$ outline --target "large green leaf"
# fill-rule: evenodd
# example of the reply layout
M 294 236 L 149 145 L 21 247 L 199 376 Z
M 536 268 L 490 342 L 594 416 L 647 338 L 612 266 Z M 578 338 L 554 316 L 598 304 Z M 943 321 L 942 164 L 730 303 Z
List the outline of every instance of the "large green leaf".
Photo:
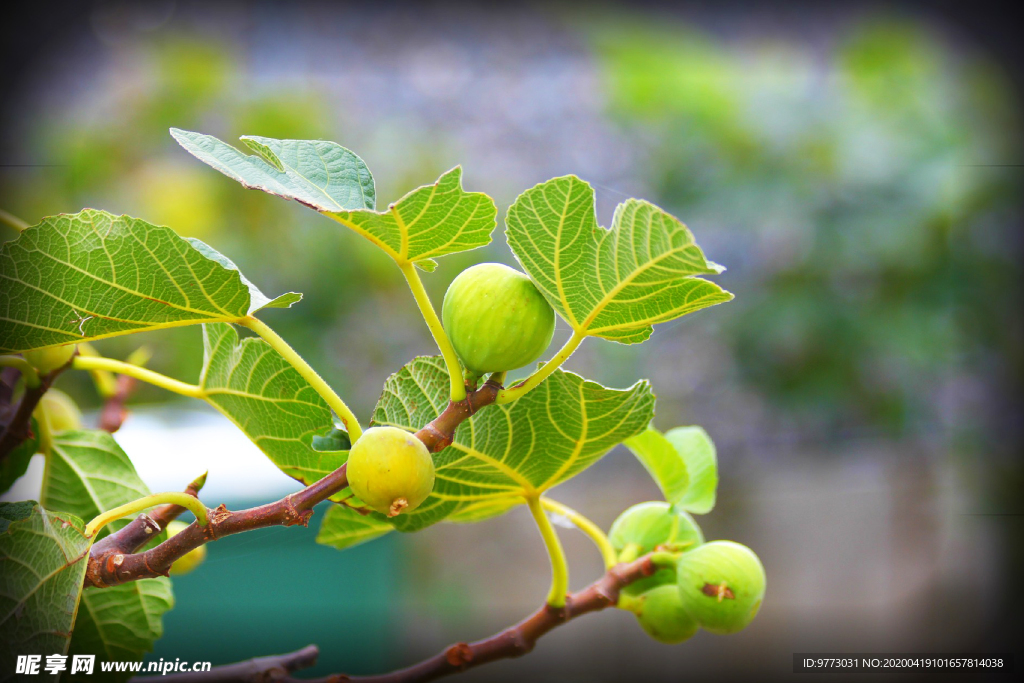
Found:
M 630 199 L 617 207 L 610 231 L 597 226 L 594 193 L 590 185 L 572 175 L 543 182 L 521 194 L 510 208 L 506 219 L 508 240 L 513 253 L 557 312 L 581 335 L 595 336 L 629 344 L 645 341 L 652 333 L 652 326 L 733 298 L 730 293 L 696 275 L 720 273 L 722 267 L 706 260 L 687 227 L 671 215 L 645 201 Z
M 49 512 L 34 502 L 0 503 L 0 681 L 15 680 L 16 656 L 33 654 L 45 656 L 67 652 L 81 592 L 91 543 L 85 536 L 82 521 L 71 514 Z M 57 677 L 42 673 L 33 680 L 53 680 Z
M 75 430 L 61 432 L 54 437 L 48 460 L 40 500 L 47 509 L 68 512 L 88 521 L 100 513 L 150 494 L 149 490 L 139 477 L 131 461 L 109 433 L 101 430 Z M 107 528 L 118 528 L 130 520 L 119 520 Z M 104 528 L 100 537 L 108 532 Z
M 448 254 L 482 247 L 492 241 L 490 236 L 496 224 L 497 209 L 492 199 L 484 193 L 464 191 L 461 185 L 461 167 L 455 167 L 441 176 L 435 183 L 414 190 L 389 206 L 385 212 L 367 210 L 332 212 L 326 214 L 362 235 L 382 249 L 399 264 L 414 262 L 429 271 L 434 267 L 431 259 Z
M 87 521 L 105 511 L 148 495 L 150 491 L 138 476 L 132 463 L 110 434 L 99 429 L 61 432 L 54 438 L 42 491 L 42 499 L 47 507 L 72 513 Z M 162 615 L 174 605 L 170 580 L 163 576 L 105 589 L 89 588 L 83 592 L 69 654 L 92 654 L 105 661 L 138 661 L 153 648 L 154 642 L 163 634 Z M 117 529 L 129 523 L 130 519 L 114 521 L 107 529 Z M 132 674 L 126 673 L 110 680 L 127 680 Z
M 204 349 L 204 364 L 199 383 L 208 401 L 233 422 L 286 474 L 306 484 L 311 484 L 342 465 L 347 460 L 347 451 L 317 451 L 312 443 L 317 435 L 329 435 L 334 427 L 331 411 L 326 403 L 286 360 L 264 340 L 250 337 L 240 341 L 236 331 L 229 323 L 203 325 Z
M 298 296 L 290 293 L 272 301 L 241 276 L 233 264 L 208 246 L 181 238 L 170 229 L 132 218 L 89 209 L 76 214 L 49 217 L 0 247 L 0 352 L 13 352 L 173 326 L 240 319 L 266 306 L 289 306 Z
M 452 516 L 459 521 L 475 521 L 502 513 L 529 495 L 537 495 L 580 473 L 621 442 L 643 431 L 653 416 L 655 398 L 646 380 L 624 390 L 609 389 L 571 373 L 559 370 L 531 392 L 514 402 L 486 407 L 458 427 L 453 444 L 435 455 L 436 475 L 434 491 L 420 507 L 393 520 L 399 530 L 415 530 Z M 373 416 L 373 422 L 414 431 L 431 421 L 447 404 L 449 382 L 443 361 L 437 357 L 418 357 L 389 378 Z
M 89 588 L 83 592 L 68 655 L 81 654 L 96 655 L 98 661 L 138 661 L 153 648 L 153 643 L 163 635 L 162 615 L 172 608 L 174 603 L 170 580 L 163 576 L 101 589 Z M 112 672 L 105 674 L 104 681 L 125 681 L 133 676 L 133 672 Z M 70 681 L 94 681 L 95 675 L 78 674 L 64 677 Z
M 676 427 L 664 434 L 652 427 L 625 442 L 647 470 L 663 492 L 666 501 L 684 510 L 698 514 L 706 514 L 715 506 L 718 478 L 715 446 L 704 430 L 698 426 Z
M 189 152 L 205 163 L 249 188 L 292 199 L 320 211 L 334 211 L 375 208 L 375 192 L 373 179 L 363 160 L 347 149 L 333 142 L 308 140 L 283 140 L 254 136 L 242 136 L 242 140 L 256 155 L 248 155 L 212 136 L 171 128 L 171 135 Z
M 382 536 L 393 530 L 393 526 L 381 515 L 363 515 L 349 507 L 342 505 L 333 505 L 328 510 L 322 522 L 316 540 L 319 543 L 341 549 L 354 546 Z

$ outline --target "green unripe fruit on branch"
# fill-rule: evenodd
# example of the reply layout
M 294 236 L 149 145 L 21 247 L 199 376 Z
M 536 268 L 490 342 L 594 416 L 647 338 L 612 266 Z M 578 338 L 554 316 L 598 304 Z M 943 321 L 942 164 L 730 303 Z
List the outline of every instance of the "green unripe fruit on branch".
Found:
M 69 344 L 67 345 L 50 347 L 41 349 L 37 349 L 24 352 L 23 357 L 41 374 L 47 374 L 63 366 L 69 362 L 75 353 L 76 349 L 76 344 Z
M 756 615 L 765 594 L 766 580 L 764 568 L 755 553 L 744 545 L 729 541 L 713 541 L 681 555 L 677 565 L 678 586 L 684 609 L 706 630 L 719 634 L 735 633 L 746 627 Z
M 181 575 L 186 574 L 196 569 L 206 559 L 207 551 L 206 546 L 202 545 L 190 551 L 185 555 L 173 562 L 170 570 L 170 574 L 175 575 Z M 183 522 L 175 520 L 170 522 L 167 526 L 168 537 L 171 537 L 179 533 L 190 525 Z
M 404 511 L 411 511 L 420 505 L 432 492 L 435 476 L 435 469 L 432 457 L 425 444 L 410 433 L 395 427 L 384 426 L 367 429 L 351 448 L 347 463 L 348 481 L 353 493 L 369 507 L 388 516 L 395 516 Z
M 679 590 L 674 584 L 659 586 L 647 591 L 638 597 L 631 607 L 635 614 L 641 627 L 654 639 L 667 644 L 679 643 L 689 639 L 699 631 L 699 624 L 683 607 Z
M 83 426 L 81 413 L 77 405 L 70 396 L 59 390 L 50 388 L 41 398 L 36 410 L 37 419 L 45 415 L 49 429 L 53 432 L 60 432 L 79 429 Z
M 629 561 L 654 550 L 659 545 L 668 545 L 683 549 L 690 549 L 704 542 L 703 534 L 691 516 L 683 510 L 673 510 L 667 502 L 661 501 L 639 503 L 627 509 L 614 522 L 610 530 L 609 539 L 622 561 Z M 638 595 L 658 586 L 677 583 L 675 568 L 662 567 L 655 574 L 628 585 L 623 590 L 627 595 Z
M 462 272 L 450 285 L 445 295 L 442 307 L 443 325 L 456 351 L 466 368 L 477 374 L 510 371 L 530 364 L 539 358 L 551 341 L 554 329 L 554 311 L 527 275 L 501 264 L 487 263 L 474 266 Z
M 652 551 L 659 545 L 673 545 L 682 548 L 692 548 L 704 542 L 703 534 L 691 516 L 683 510 L 673 509 L 667 502 L 659 501 L 639 503 L 627 509 L 614 522 L 609 533 L 609 539 L 616 551 L 621 553 L 628 545 L 634 545 L 636 557 Z

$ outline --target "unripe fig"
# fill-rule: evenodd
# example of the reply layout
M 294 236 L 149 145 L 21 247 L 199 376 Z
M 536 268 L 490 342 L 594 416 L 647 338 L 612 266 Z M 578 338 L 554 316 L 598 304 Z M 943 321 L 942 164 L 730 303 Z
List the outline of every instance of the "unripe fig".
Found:
M 703 534 L 691 516 L 683 510 L 673 509 L 667 502 L 661 501 L 639 503 L 627 509 L 614 522 L 609 533 L 609 539 L 616 551 L 621 553 L 629 544 L 634 544 L 637 557 L 652 551 L 659 545 L 676 545 L 691 548 L 704 542 Z
M 468 268 L 455 278 L 445 294 L 442 309 L 443 325 L 455 349 L 466 368 L 476 374 L 509 371 L 528 365 L 539 358 L 551 341 L 554 329 L 554 311 L 527 275 L 501 264 L 487 263 Z
M 38 349 L 23 352 L 24 357 L 40 374 L 47 374 L 58 368 L 62 367 L 71 359 L 75 352 L 76 348 L 75 344 L 50 347 Z
M 699 625 L 691 615 L 683 608 L 680 593 L 676 586 L 670 584 L 659 586 L 647 591 L 638 597 L 632 608 L 642 628 L 654 639 L 667 644 L 679 643 L 689 639 L 699 631 Z
M 80 429 L 82 425 L 82 418 L 81 413 L 77 405 L 70 396 L 60 390 L 51 388 L 42 396 L 36 410 L 38 420 L 40 413 L 45 415 L 48 422 L 49 429 L 53 432 L 59 432 Z
M 205 560 L 207 553 L 206 545 L 202 545 L 188 552 L 188 553 L 172 563 L 170 570 L 170 574 L 175 575 L 181 575 L 186 574 L 194 570 Z M 175 520 L 170 522 L 166 528 L 169 538 L 179 533 L 190 525 L 183 522 Z
M 764 568 L 755 553 L 744 545 L 729 541 L 713 541 L 681 555 L 677 565 L 677 579 L 683 607 L 701 626 L 712 633 L 727 634 L 738 632 L 747 626 L 756 615 L 765 594 L 766 580 Z
M 367 429 L 351 448 L 348 459 L 347 473 L 352 492 L 371 508 L 390 516 L 415 509 L 429 496 L 434 484 L 435 469 L 432 457 L 424 444 L 412 434 L 396 427 L 382 426 Z

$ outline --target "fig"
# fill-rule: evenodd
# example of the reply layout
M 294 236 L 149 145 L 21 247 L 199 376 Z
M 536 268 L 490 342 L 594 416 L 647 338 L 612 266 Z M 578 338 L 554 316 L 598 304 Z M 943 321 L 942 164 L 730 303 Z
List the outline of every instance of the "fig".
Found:
M 63 366 L 69 362 L 75 353 L 76 349 L 76 344 L 68 344 L 70 345 L 55 346 L 27 351 L 24 352 L 23 356 L 40 374 L 47 374 Z
M 651 637 L 660 642 L 670 644 L 680 643 L 694 636 L 700 628 L 698 623 L 683 607 L 680 593 L 676 586 L 670 584 L 655 587 L 639 596 L 631 607 L 640 625 Z
M 765 593 L 766 579 L 764 568 L 755 553 L 745 546 L 731 541 L 713 541 L 682 554 L 677 564 L 677 579 L 683 607 L 703 628 L 713 633 L 726 634 L 738 632 L 747 626 L 757 614 Z
M 466 269 L 453 280 L 444 297 L 442 308 L 442 323 L 456 351 L 466 368 L 477 375 L 513 370 L 530 364 L 539 358 L 551 341 L 554 329 L 554 311 L 527 275 L 504 265 L 495 263 L 485 263 Z
M 404 511 L 410 511 L 418 507 L 429 495 L 434 485 L 435 469 L 432 457 L 425 444 L 413 435 L 399 428 L 388 426 L 368 428 L 352 447 L 348 458 L 347 475 L 352 492 L 370 508 L 392 517 Z
M 696 547 L 704 541 L 702 532 L 691 516 L 683 510 L 673 509 L 668 502 L 661 501 L 653 501 L 637 504 L 627 509 L 614 522 L 609 533 L 609 539 L 615 549 L 620 553 L 632 544 L 636 557 L 652 551 L 659 545 L 672 545 L 688 548 Z
M 82 415 L 77 405 L 72 398 L 60 390 L 50 388 L 41 398 L 36 410 L 36 416 L 39 420 L 41 415 L 45 415 L 50 431 L 57 432 L 80 429 L 82 425 Z
M 202 545 L 188 552 L 188 553 L 172 563 L 170 570 L 170 574 L 175 575 L 181 575 L 186 574 L 196 569 L 199 565 L 203 563 L 207 554 L 206 546 Z M 190 525 L 183 522 L 175 520 L 170 522 L 166 528 L 169 538 L 179 533 Z

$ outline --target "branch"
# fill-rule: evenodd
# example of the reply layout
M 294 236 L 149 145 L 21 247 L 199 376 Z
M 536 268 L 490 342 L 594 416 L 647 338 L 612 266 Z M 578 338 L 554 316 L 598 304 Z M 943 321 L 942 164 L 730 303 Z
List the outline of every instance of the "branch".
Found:
M 272 526 L 308 525 L 314 506 L 344 489 L 348 484 L 346 466 L 341 467 L 308 487 L 275 502 L 237 512 L 230 511 L 223 505 L 208 511 L 208 522 L 204 527 L 195 522 L 179 533 L 153 548 L 142 553 L 126 554 L 109 549 L 97 554 L 95 546 L 90 554 L 85 580 L 86 585 L 103 588 L 141 579 L 167 575 L 173 562 L 205 543 L 233 534 Z
M 137 384 L 136 378 L 124 375 L 118 375 L 116 382 L 116 388 L 113 394 L 106 399 L 99 418 L 99 428 L 110 433 L 115 433 L 120 429 L 128 415 L 126 403 Z
M 466 398 L 460 401 L 450 401 L 444 411 L 423 428 L 416 432 L 415 436 L 423 442 L 431 453 L 441 451 L 452 443 L 456 429 L 461 423 L 482 408 L 494 403 L 502 388 L 499 378 L 492 375 L 490 379 L 478 389 L 469 393 Z
M 599 579 L 578 593 L 568 595 L 565 606 L 559 609 L 545 605 L 521 622 L 490 637 L 471 643 L 460 642 L 452 645 L 436 655 L 407 668 L 385 674 L 369 676 L 348 676 L 341 673 L 317 679 L 271 678 L 269 671 L 266 678 L 229 678 L 228 674 L 236 667 L 251 666 L 250 662 L 215 668 L 209 672 L 181 674 L 160 678 L 170 683 L 218 683 L 231 680 L 248 681 L 265 681 L 274 680 L 280 683 L 341 683 L 348 681 L 363 683 L 422 683 L 460 672 L 502 659 L 518 657 L 530 652 L 541 637 L 555 628 L 585 614 L 600 611 L 618 604 L 620 592 L 626 586 L 643 578 L 653 575 L 662 562 L 665 554 L 654 552 L 632 562 L 613 566 Z M 262 658 L 251 662 L 271 661 L 275 658 Z M 149 680 L 136 678 L 133 683 Z
M 33 413 L 42 397 L 61 373 L 72 363 L 70 359 L 67 364 L 45 375 L 40 376 L 39 384 L 34 387 L 26 387 L 17 409 L 14 414 L 4 427 L 0 440 L 0 460 L 4 459 L 19 445 L 31 436 L 30 420 Z
M 316 645 L 311 645 L 291 653 L 257 658 L 234 664 L 216 667 L 206 672 L 192 672 L 157 676 L 135 677 L 131 679 L 131 683 L 142 683 L 151 681 L 165 683 L 267 683 L 283 679 L 292 672 L 314 666 L 320 653 Z

